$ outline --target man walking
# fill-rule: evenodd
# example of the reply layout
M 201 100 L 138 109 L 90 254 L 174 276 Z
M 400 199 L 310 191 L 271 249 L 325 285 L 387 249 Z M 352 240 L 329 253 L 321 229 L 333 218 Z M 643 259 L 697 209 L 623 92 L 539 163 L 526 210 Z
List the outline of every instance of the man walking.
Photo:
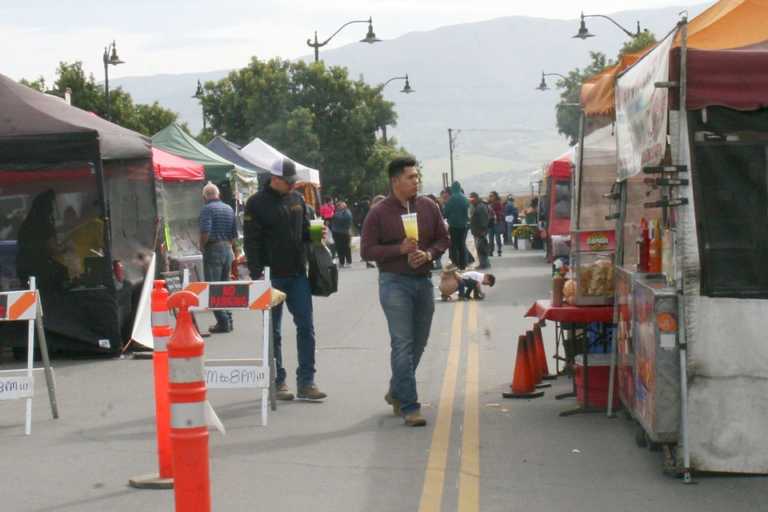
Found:
M 244 245 L 249 271 L 253 279 L 261 278 L 265 267 L 270 267 L 272 287 L 287 293 L 286 303 L 296 325 L 298 358 L 297 377 L 297 396 L 302 399 L 319 400 L 327 396 L 315 386 L 315 335 L 313 321 L 312 297 L 306 269 L 307 263 L 305 243 L 309 242 L 309 222 L 305 203 L 301 195 L 292 190 L 296 177 L 295 165 L 291 160 L 280 158 L 272 165 L 269 185 L 247 200 L 244 215 Z M 281 327 L 283 309 L 282 304 L 272 309 L 272 322 L 276 368 L 277 399 L 290 400 L 294 398 L 286 383 L 286 372 L 283 365 Z
M 203 197 L 205 204 L 199 215 L 200 249 L 203 255 L 204 275 L 205 280 L 209 282 L 229 281 L 233 259 L 239 255 L 236 243 L 238 237 L 234 212 L 230 206 L 220 200 L 220 191 L 215 184 L 208 182 L 203 189 Z M 209 333 L 224 333 L 231 332 L 234 327 L 230 311 L 215 310 L 216 325 L 209 327 Z
M 351 266 L 352 261 L 351 252 L 351 230 L 353 218 L 352 214 L 344 201 L 339 201 L 336 206 L 334 214 L 330 221 L 330 225 L 339 259 L 339 265 L 342 269 L 346 265 Z
M 469 215 L 469 201 L 463 193 L 459 182 L 455 181 L 451 187 L 451 195 L 444 207 L 444 212 L 449 228 L 451 243 L 449 255 L 451 260 L 460 270 L 464 270 L 467 265 L 467 257 L 466 240 Z
M 427 197 L 416 197 L 420 178 L 416 160 L 410 156 L 393 159 L 388 166 L 391 191 L 389 196 L 371 209 L 364 224 L 361 245 L 363 258 L 377 262 L 379 269 L 379 291 L 380 301 L 387 320 L 391 341 L 391 364 L 392 376 L 385 400 L 392 405 L 394 414 L 403 416 L 407 426 L 424 426 L 427 422 L 421 414 L 417 394 L 415 374 L 429 336 L 434 309 L 434 293 L 430 275 L 431 262 L 448 248 L 449 239 L 437 205 Z M 402 215 L 416 213 L 418 226 L 418 240 L 406 237 Z
M 479 263 L 477 268 L 482 269 L 490 268 L 489 253 L 489 243 L 487 237 L 489 221 L 489 208 L 487 204 L 481 200 L 477 193 L 473 192 L 470 195 L 470 201 L 473 206 L 472 216 L 470 222 L 470 228 L 475 241 Z

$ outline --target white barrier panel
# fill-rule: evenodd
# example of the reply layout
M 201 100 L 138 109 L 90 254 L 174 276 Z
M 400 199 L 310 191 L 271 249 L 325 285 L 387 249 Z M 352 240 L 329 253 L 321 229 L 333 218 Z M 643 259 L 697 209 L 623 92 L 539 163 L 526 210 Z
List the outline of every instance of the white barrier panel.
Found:
M 0 374 L 0 400 L 14 400 L 22 398 L 31 398 L 34 394 L 34 378 L 26 376 L 11 376 L 5 377 Z
M 208 389 L 268 389 L 270 385 L 269 378 L 269 369 L 263 366 L 261 359 L 227 359 L 223 360 L 205 360 L 205 381 Z
M 234 310 L 238 309 L 251 310 L 265 310 L 269 308 L 271 301 L 271 288 L 265 280 L 258 281 L 197 282 L 190 282 L 183 288 L 197 295 L 199 299 L 199 307 L 190 309 L 200 310 L 204 309 L 211 310 Z

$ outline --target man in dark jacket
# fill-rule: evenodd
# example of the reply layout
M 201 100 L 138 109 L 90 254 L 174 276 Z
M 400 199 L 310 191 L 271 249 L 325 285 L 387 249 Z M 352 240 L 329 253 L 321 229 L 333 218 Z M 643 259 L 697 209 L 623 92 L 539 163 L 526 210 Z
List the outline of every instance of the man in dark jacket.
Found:
M 470 201 L 473 206 L 473 210 L 470 222 L 470 229 L 475 241 L 479 262 L 478 269 L 486 269 L 490 268 L 489 253 L 489 244 L 487 237 L 490 213 L 488 205 L 480 199 L 477 193 L 473 192 L 470 195 Z
M 463 193 L 459 182 L 455 181 L 451 187 L 451 196 L 444 207 L 444 213 L 448 223 L 451 242 L 449 256 L 452 262 L 461 270 L 465 269 L 467 264 L 466 236 L 469 217 L 469 202 L 467 198 Z
M 244 215 L 244 246 L 251 277 L 257 279 L 262 278 L 265 266 L 270 268 L 272 287 L 287 293 L 286 303 L 296 325 L 298 358 L 297 379 L 297 393 L 299 398 L 317 400 L 325 398 L 326 394 L 321 392 L 314 383 L 315 365 L 315 338 L 311 290 L 307 275 L 306 244 L 309 240 L 309 224 L 305 202 L 300 194 L 292 191 L 296 178 L 295 164 L 291 160 L 279 158 L 272 166 L 269 185 L 247 200 Z M 284 400 L 294 399 L 285 382 L 286 374 L 283 364 L 281 338 L 281 321 L 283 309 L 280 305 L 272 309 L 272 322 L 275 356 L 277 369 L 276 382 L 278 389 L 277 398 Z
M 350 267 L 352 262 L 351 255 L 351 229 L 353 221 L 352 214 L 344 201 L 339 201 L 336 206 L 335 212 L 330 222 L 330 227 L 339 257 L 339 265 L 343 268 L 347 263 Z

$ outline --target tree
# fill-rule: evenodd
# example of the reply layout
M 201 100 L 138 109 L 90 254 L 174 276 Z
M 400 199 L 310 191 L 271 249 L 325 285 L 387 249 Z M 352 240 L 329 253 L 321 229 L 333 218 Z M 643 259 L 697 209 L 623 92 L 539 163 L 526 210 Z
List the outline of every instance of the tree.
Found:
M 557 87 L 563 89 L 561 93 L 561 100 L 556 107 L 556 121 L 559 133 L 568 137 L 570 146 L 578 143 L 580 110 L 576 105 L 580 103 L 581 88 L 584 82 L 611 66 L 615 65 L 615 61 L 608 60 L 605 54 L 598 52 L 590 52 L 591 63 L 583 69 L 575 68 L 567 74 L 567 79 L 558 81 Z M 625 55 L 639 52 L 655 44 L 656 40 L 654 34 L 646 30 L 636 37 L 624 44 L 619 53 L 619 58 Z
M 61 62 L 56 72 L 56 80 L 51 90 L 46 91 L 45 84 L 43 78 L 33 81 L 22 80 L 21 83 L 41 91 L 56 94 L 63 97 L 66 89 L 70 89 L 72 105 L 87 111 L 92 112 L 102 117 L 106 117 L 106 104 L 103 86 L 97 84 L 92 74 L 87 77 L 80 61 L 72 63 Z M 109 91 L 110 95 L 110 107 L 111 119 L 114 123 L 146 135 L 152 135 L 177 119 L 178 115 L 170 110 L 164 108 L 156 102 L 150 105 L 134 104 L 131 96 L 120 88 L 116 88 Z
M 383 100 L 380 88 L 370 86 L 359 80 L 350 80 L 346 68 L 327 67 L 322 63 L 289 62 L 278 59 L 263 61 L 253 58 L 247 67 L 233 72 L 220 81 L 205 84 L 202 103 L 213 130 L 242 145 L 258 136 L 293 158 L 323 171 L 323 188 L 330 194 L 353 198 L 365 195 L 371 180 L 377 180 L 385 165 L 375 170 L 372 165 L 381 163 L 375 155 L 397 152 L 394 145 L 376 139 L 376 131 L 382 126 L 395 123 L 396 117 L 392 103 Z

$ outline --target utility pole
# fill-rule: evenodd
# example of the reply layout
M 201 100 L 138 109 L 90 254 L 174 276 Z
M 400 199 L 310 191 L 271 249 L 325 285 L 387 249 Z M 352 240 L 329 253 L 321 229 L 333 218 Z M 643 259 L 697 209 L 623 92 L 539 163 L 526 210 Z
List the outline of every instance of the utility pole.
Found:
M 452 129 L 448 127 L 449 143 L 450 165 L 450 173 L 451 185 L 454 181 L 454 172 L 453 149 L 453 138 Z

